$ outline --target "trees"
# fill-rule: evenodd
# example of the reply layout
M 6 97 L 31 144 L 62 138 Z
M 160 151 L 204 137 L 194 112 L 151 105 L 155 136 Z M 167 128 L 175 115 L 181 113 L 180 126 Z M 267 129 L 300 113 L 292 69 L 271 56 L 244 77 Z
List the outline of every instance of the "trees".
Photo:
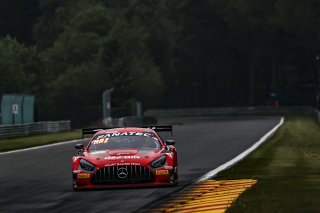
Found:
M 183 100 L 189 98 L 197 100 L 197 96 L 205 94 L 201 101 L 195 100 L 198 105 L 203 99 L 211 106 L 244 105 L 261 105 L 267 103 L 268 95 L 272 90 L 280 93 L 283 101 L 288 104 L 299 104 L 299 98 L 301 103 L 312 104 L 313 91 L 305 92 L 301 91 L 301 85 L 312 85 L 312 81 L 315 77 L 314 60 L 315 53 L 319 52 L 319 3 L 315 1 L 261 0 L 257 1 L 249 0 L 209 0 L 200 2 L 189 0 L 179 4 L 177 14 L 181 29 L 178 33 L 179 37 L 176 57 L 175 68 L 181 78 L 176 80 L 175 87 L 179 84 L 185 91 L 179 94 L 189 93 L 189 97 L 185 96 Z M 187 101 L 182 105 L 188 105 Z
M 4 37 L 8 35 L 16 39 L 20 42 L 27 44 L 33 44 L 32 26 L 36 23 L 39 13 L 37 0 L 31 0 L 27 1 L 21 0 L 9 0 L 11 1 L 4 0 L 6 1 L 1 1 L 0 6 L 0 37 Z
M 34 48 L 29 48 L 23 45 L 18 43 L 18 41 L 8 36 L 4 38 L 0 38 L 0 80 L 1 78 L 0 91 L 2 93 L 19 93 L 32 94 L 37 92 L 39 88 L 38 84 L 42 77 L 41 68 L 36 52 Z
M 317 0 L 300 1 L 296 0 L 205 0 L 201 1 L 155 0 L 32 0 L 29 8 L 23 2 L 15 8 L 7 1 L 2 3 L 0 18 L 1 29 L 0 54 L 0 92 L 36 93 L 40 119 L 71 119 L 77 123 L 81 121 L 87 123 L 98 118 L 101 113 L 101 94 L 105 89 L 114 88 L 112 95 L 113 116 L 123 116 L 132 114 L 131 105 L 136 100 L 142 101 L 146 107 L 201 107 L 262 105 L 267 104 L 269 92 L 278 92 L 284 104 L 305 104 L 314 105 L 315 96 L 320 94 L 320 89 L 315 90 L 315 86 L 319 87 L 319 75 L 318 65 L 315 59 L 319 52 L 320 39 L 319 24 L 320 5 Z M 23 11 L 20 15 L 12 12 Z M 23 30 L 28 34 L 21 36 Z M 16 30 L 8 29 L 12 25 Z M 21 0 L 12 0 L 16 3 Z
M 114 88 L 113 99 L 114 107 L 119 110 L 114 110 L 114 115 L 119 116 L 123 116 L 131 114 L 130 107 L 132 100 L 136 99 L 142 101 L 147 102 L 160 93 L 162 89 L 162 80 L 158 68 L 149 55 L 149 49 L 147 42 L 149 35 L 148 28 L 139 22 L 140 21 L 136 15 L 128 16 L 130 8 L 115 8 L 110 4 L 108 8 L 102 3 L 98 1 L 94 3 L 87 1 L 78 1 L 74 4 L 77 10 L 67 4 L 63 7 L 59 8 L 59 12 L 54 19 L 59 20 L 63 17 L 69 17 L 57 27 L 63 30 L 58 34 L 52 46 L 42 51 L 41 56 L 47 71 L 50 82 L 47 89 L 46 97 L 54 101 L 46 101 L 52 110 L 46 116 L 49 118 L 57 115 L 75 120 L 82 119 L 79 114 L 88 116 L 95 120 L 102 111 L 101 106 L 101 95 L 104 90 L 110 88 Z M 60 113 L 63 107 L 64 112 Z

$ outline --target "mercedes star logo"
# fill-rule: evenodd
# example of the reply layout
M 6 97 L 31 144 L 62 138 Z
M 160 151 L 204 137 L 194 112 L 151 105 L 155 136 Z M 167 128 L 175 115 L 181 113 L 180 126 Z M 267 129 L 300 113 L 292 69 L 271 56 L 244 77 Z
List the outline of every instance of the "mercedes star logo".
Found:
M 127 168 L 123 167 L 119 167 L 121 168 L 118 168 L 117 173 L 119 178 L 124 179 L 128 176 L 128 172 Z

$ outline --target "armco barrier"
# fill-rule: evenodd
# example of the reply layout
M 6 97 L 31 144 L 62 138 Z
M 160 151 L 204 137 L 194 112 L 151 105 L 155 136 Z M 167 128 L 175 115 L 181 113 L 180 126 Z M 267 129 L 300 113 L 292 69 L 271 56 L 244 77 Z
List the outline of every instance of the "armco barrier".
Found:
M 294 107 L 239 107 L 217 108 L 199 108 L 177 109 L 157 109 L 149 110 L 144 113 L 144 116 L 157 117 L 155 118 L 166 117 L 186 117 L 207 116 L 264 116 L 262 115 L 271 116 L 275 116 L 298 115 L 306 115 L 314 117 L 320 124 L 320 112 L 316 108 L 305 106 L 296 106 Z
M 0 138 L 7 138 L 21 136 L 36 134 L 48 133 L 52 133 L 66 131 L 71 129 L 71 123 L 68 119 L 68 121 L 54 121 L 40 122 L 28 124 L 16 125 L 4 125 L 0 126 Z

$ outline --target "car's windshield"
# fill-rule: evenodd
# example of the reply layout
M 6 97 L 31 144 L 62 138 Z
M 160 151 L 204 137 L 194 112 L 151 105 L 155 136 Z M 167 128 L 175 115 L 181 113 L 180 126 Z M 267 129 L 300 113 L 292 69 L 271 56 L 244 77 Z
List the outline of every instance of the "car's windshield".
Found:
M 160 147 L 160 143 L 158 139 L 154 134 L 146 132 L 130 132 L 114 133 L 110 132 L 112 133 L 101 134 L 96 136 L 92 139 L 90 143 L 89 150 L 102 150 L 123 149 L 156 149 Z

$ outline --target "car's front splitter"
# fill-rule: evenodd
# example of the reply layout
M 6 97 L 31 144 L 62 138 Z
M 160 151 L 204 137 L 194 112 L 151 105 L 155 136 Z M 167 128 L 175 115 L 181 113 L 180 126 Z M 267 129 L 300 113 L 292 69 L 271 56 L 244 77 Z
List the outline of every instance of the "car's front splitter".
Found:
M 101 184 L 95 185 L 97 184 L 78 185 L 73 185 L 73 187 L 75 190 L 88 189 L 94 189 L 119 188 L 133 188 L 144 187 L 148 187 L 167 186 L 172 186 L 177 184 L 176 182 L 172 181 L 168 182 L 157 182 L 138 184 Z

